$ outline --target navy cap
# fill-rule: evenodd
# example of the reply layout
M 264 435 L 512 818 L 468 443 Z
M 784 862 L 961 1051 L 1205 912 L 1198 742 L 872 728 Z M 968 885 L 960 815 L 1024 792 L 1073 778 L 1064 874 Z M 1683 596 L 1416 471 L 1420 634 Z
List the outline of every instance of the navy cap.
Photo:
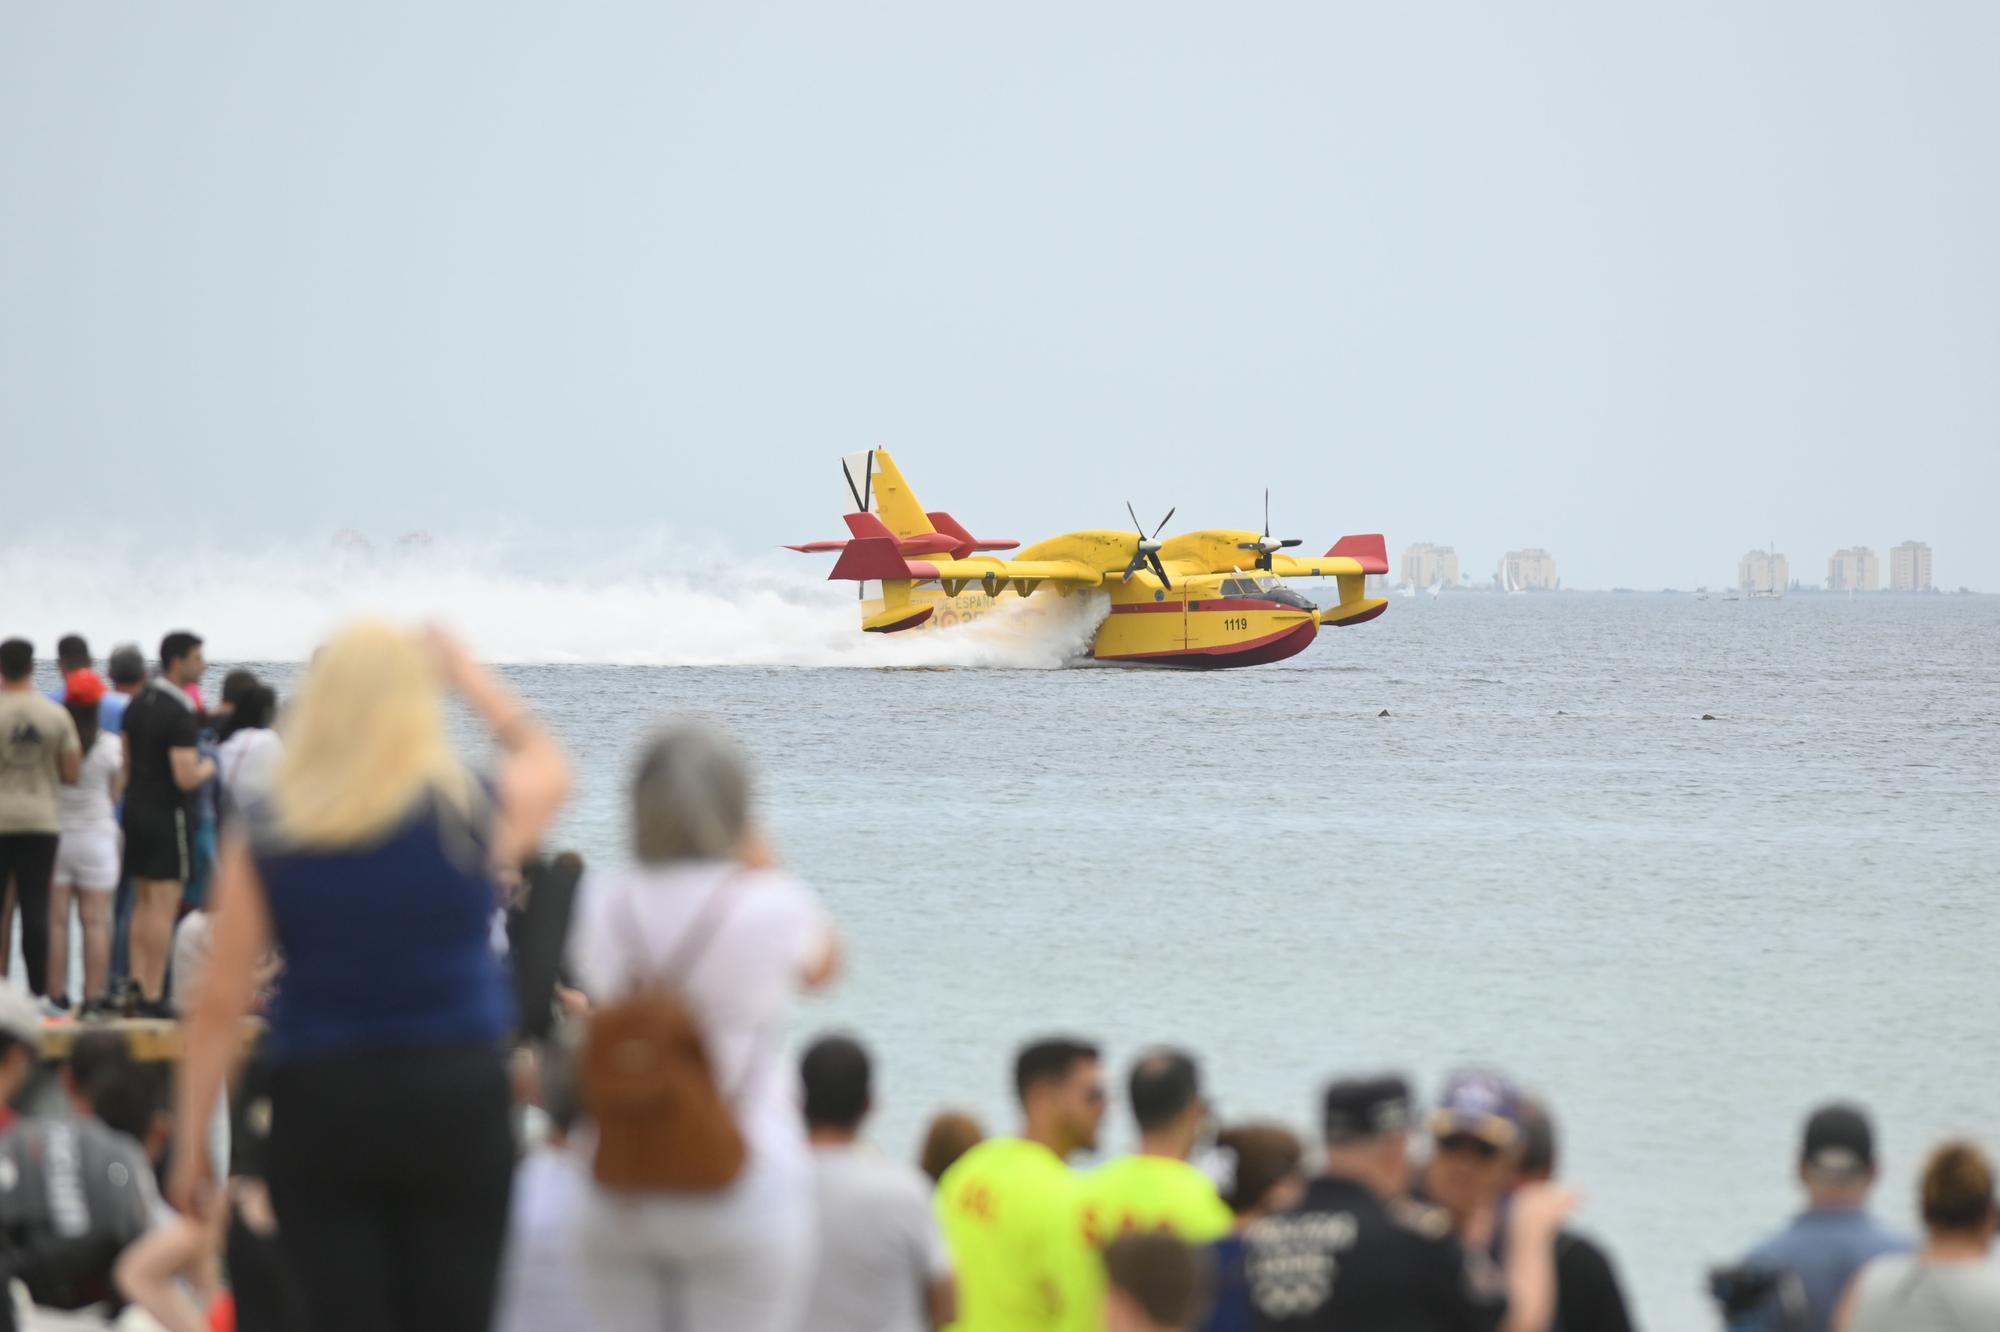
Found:
M 1409 1128 L 1414 1121 L 1414 1108 L 1409 1083 L 1399 1076 L 1384 1075 L 1375 1077 L 1341 1079 L 1329 1084 L 1324 1095 L 1324 1125 L 1326 1140 L 1331 1143 L 1361 1141 Z
M 1504 1076 L 1489 1070 L 1462 1070 L 1449 1076 L 1439 1103 L 1430 1116 L 1429 1130 L 1434 1139 L 1469 1135 L 1502 1150 L 1513 1146 L 1520 1138 L 1520 1098 L 1518 1090 Z

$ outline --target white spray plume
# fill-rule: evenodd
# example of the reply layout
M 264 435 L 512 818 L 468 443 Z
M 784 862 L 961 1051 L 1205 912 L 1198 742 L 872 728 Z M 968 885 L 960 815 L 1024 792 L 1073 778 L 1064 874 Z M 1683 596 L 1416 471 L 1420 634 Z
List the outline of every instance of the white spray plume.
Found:
M 853 585 L 824 582 L 829 557 L 731 557 L 653 536 L 607 554 L 541 543 L 447 540 L 382 550 L 299 545 L 244 552 L 211 547 L 172 551 L 132 541 L 89 547 L 69 542 L 25 542 L 0 555 L 0 634 L 28 635 L 47 656 L 62 633 L 82 632 L 100 657 L 116 642 L 138 642 L 150 657 L 163 632 L 185 627 L 203 635 L 216 661 L 303 661 L 331 628 L 361 615 L 446 623 L 462 634 L 480 656 L 492 661 L 744 666 L 1058 668 L 1084 657 L 1109 604 L 1101 595 L 1006 597 L 998 610 L 967 626 L 884 635 L 861 633 Z

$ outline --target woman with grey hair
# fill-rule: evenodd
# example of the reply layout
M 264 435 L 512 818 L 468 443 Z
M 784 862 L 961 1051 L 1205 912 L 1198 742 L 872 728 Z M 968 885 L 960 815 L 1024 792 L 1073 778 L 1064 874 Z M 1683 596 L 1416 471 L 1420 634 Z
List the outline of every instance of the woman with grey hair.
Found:
M 686 1005 L 700 1031 L 717 1090 L 732 1111 L 748 1152 L 742 1172 L 720 1192 L 701 1194 L 619 1193 L 592 1186 L 581 1246 L 599 1328 L 612 1332 L 673 1326 L 696 1332 L 785 1332 L 798 1324 L 815 1257 L 812 1163 L 783 1054 L 788 1016 L 797 992 L 826 984 L 838 969 L 838 943 L 826 913 L 804 885 L 772 864 L 752 822 L 750 778 L 742 752 L 727 736 L 705 724 L 681 721 L 654 737 L 642 755 L 631 792 L 633 865 L 585 878 L 569 947 L 576 972 L 594 1003 L 611 1004 L 643 985 L 664 981 Z M 678 956 L 678 975 L 663 974 Z

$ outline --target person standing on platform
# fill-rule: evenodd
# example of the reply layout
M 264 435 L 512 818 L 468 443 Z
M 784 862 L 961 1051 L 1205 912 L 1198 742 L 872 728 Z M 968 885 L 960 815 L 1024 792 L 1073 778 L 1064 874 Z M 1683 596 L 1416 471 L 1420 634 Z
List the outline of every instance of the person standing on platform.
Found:
M 47 993 L 49 898 L 61 830 L 59 789 L 79 780 L 83 758 L 77 728 L 68 712 L 33 688 L 33 644 L 18 638 L 0 642 L 0 880 L 10 908 L 4 915 L 11 922 L 12 906 L 18 903 L 22 932 L 22 949 L 30 994 L 39 998 Z M 0 963 L 11 946 L 11 939 L 0 939 Z
M 70 974 L 71 902 L 75 903 L 83 938 L 83 1011 L 94 1013 L 106 991 L 112 930 L 112 907 L 121 865 L 116 809 L 124 787 L 123 748 L 120 739 L 103 731 L 99 722 L 101 702 L 106 695 L 102 679 L 89 669 L 73 672 L 66 681 L 66 707 L 78 732 L 83 758 L 79 780 L 59 793 L 61 831 L 51 897 L 49 939 L 49 1002 L 60 1011 L 67 1011 Z
M 51 700 L 60 704 L 68 702 L 67 685 L 70 676 L 80 671 L 91 671 L 94 664 L 87 642 L 81 635 L 68 634 L 58 640 L 56 652 L 56 665 L 59 678 L 63 681 L 63 686 L 50 695 Z
M 160 673 L 129 704 L 124 721 L 127 786 L 123 814 L 125 837 L 123 870 L 134 881 L 135 903 L 130 926 L 131 973 L 139 992 L 136 1013 L 148 1017 L 172 1017 L 163 995 L 171 939 L 192 865 L 197 792 L 216 773 L 213 761 L 200 756 L 197 711 L 187 687 L 197 684 L 206 668 L 202 639 L 192 633 L 177 631 L 164 636 L 160 651 Z
M 1025 1121 L 1022 1137 L 988 1139 L 964 1154 L 941 1178 L 934 1201 L 958 1274 L 959 1332 L 1100 1332 L 1104 1280 L 1100 1255 L 1084 1234 L 1082 1179 L 1066 1162 L 1073 1153 L 1094 1149 L 1106 1104 L 1098 1047 L 1082 1041 L 1059 1037 L 1034 1041 L 1020 1052 L 1015 1066 L 1015 1088 Z
M 240 1047 L 242 1026 L 269 946 L 281 948 L 286 968 L 263 1042 L 271 1066 L 268 1180 L 280 1240 L 314 1327 L 486 1332 L 492 1319 L 514 1158 L 510 1088 L 502 1046 L 514 1021 L 508 983 L 489 940 L 501 869 L 521 865 L 549 826 L 569 790 L 569 766 L 554 740 L 524 705 L 449 636 L 363 621 L 341 630 L 321 649 L 300 686 L 269 799 L 247 809 L 222 854 L 209 967 L 188 1021 L 169 1197 L 182 1212 L 208 1215 L 216 1201 L 206 1129 Z M 449 686 L 484 723 L 504 757 L 492 783 L 473 775 L 449 745 L 445 700 Z
M 100 705 L 99 726 L 108 734 L 121 737 L 123 718 L 132 698 L 143 689 L 146 683 L 146 666 L 143 652 L 134 644 L 115 645 L 106 663 L 106 676 L 110 687 Z

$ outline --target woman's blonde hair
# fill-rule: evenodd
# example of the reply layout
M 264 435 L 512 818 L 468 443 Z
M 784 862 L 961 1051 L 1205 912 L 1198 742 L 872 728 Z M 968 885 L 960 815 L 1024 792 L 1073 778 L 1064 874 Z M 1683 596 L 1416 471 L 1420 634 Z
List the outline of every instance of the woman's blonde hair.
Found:
M 464 810 L 470 803 L 471 778 L 448 744 L 442 682 L 432 649 L 415 633 L 385 622 L 360 621 L 336 631 L 315 656 L 279 729 L 285 743 L 273 782 L 272 801 L 278 829 L 287 840 L 306 846 L 330 847 L 369 843 L 389 835 L 425 795 L 434 793 Z

